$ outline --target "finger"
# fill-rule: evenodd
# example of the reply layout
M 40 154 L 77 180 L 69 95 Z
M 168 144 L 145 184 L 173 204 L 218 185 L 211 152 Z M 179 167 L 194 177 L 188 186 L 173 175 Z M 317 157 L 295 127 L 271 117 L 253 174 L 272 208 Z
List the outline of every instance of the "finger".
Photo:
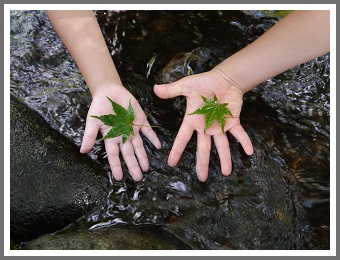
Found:
M 193 133 L 193 129 L 189 127 L 185 124 L 185 120 L 184 120 L 176 137 L 168 159 L 168 165 L 172 167 L 176 165 L 177 165 L 178 162 Z
M 140 181 L 142 178 L 142 173 L 134 153 L 134 150 L 132 145 L 130 141 L 129 140 L 124 143 L 125 144 L 120 143 L 120 147 L 122 155 L 130 174 L 135 181 Z
M 157 96 L 163 99 L 166 99 L 175 97 L 179 96 L 184 95 L 183 90 L 183 86 L 180 81 L 169 84 L 157 85 L 154 86 L 154 91 Z
M 141 129 L 142 133 L 146 136 L 157 149 L 161 149 L 162 146 L 160 141 L 158 137 L 154 131 L 151 128 L 150 124 L 147 122 Z
M 211 137 L 203 133 L 197 133 L 197 141 L 196 162 L 196 170 L 198 179 L 202 182 L 206 182 L 208 175 L 210 156 L 211 144 Z
M 220 158 L 221 171 L 224 176 L 227 176 L 231 174 L 232 168 L 232 164 L 231 160 L 230 149 L 228 140 L 227 136 L 223 133 L 221 133 L 214 136 L 215 147 L 216 147 L 218 154 Z
M 82 153 L 88 153 L 93 147 L 95 143 L 97 136 L 99 128 L 99 125 L 94 121 L 97 120 L 89 117 L 87 120 L 81 146 L 80 151 Z
M 119 154 L 119 149 L 118 145 L 114 139 L 105 139 L 104 142 L 108 160 L 110 165 L 111 171 L 115 180 L 120 181 L 123 179 L 123 173 L 120 161 Z
M 247 155 L 252 155 L 253 153 L 253 146 L 250 139 L 248 135 L 245 131 L 243 127 L 239 124 L 238 124 L 229 129 L 229 132 L 239 141 L 242 146 L 244 150 Z
M 149 161 L 146 152 L 144 148 L 143 141 L 139 134 L 135 134 L 137 135 L 135 137 L 131 139 L 132 147 L 133 145 L 135 155 L 137 156 L 139 164 L 141 168 L 144 172 L 148 170 L 149 168 Z

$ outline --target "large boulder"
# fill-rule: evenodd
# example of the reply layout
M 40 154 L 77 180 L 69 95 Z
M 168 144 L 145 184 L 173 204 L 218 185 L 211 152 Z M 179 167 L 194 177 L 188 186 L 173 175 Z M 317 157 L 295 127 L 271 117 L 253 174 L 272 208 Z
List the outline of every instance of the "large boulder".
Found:
M 10 116 L 11 120 L 10 131 L 10 227 L 11 238 L 16 242 L 28 241 L 40 235 L 55 231 L 64 227 L 76 220 L 104 199 L 107 195 L 108 181 L 106 173 L 87 156 L 80 154 L 79 149 L 62 135 L 56 131 L 41 117 L 22 103 L 11 96 L 10 107 Z

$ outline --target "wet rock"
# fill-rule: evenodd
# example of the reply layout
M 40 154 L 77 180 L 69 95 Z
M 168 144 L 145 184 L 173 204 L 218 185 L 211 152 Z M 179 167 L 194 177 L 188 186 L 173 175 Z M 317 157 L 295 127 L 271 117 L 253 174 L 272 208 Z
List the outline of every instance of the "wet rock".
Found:
M 10 214 L 11 238 L 16 242 L 26 241 L 46 233 L 55 231 L 66 226 L 81 216 L 100 202 L 107 195 L 107 179 L 102 169 L 89 158 L 79 153 L 79 148 L 72 144 L 63 136 L 48 125 L 41 117 L 26 106 L 11 96 L 10 109 L 11 122 L 10 133 L 11 156 L 10 167 L 10 187 L 11 203 Z
M 186 53 L 182 52 L 184 53 L 178 53 L 166 66 L 161 72 L 160 75 L 160 81 L 159 81 L 161 84 L 170 83 L 178 80 L 186 76 L 194 74 L 193 66 L 197 66 L 197 65 L 201 67 L 201 70 L 204 70 L 205 64 L 205 63 L 204 59 L 197 55 L 190 53 Z
M 184 77 L 189 75 L 196 74 L 209 70 L 229 56 L 235 51 L 231 45 L 226 45 L 218 49 L 212 49 L 201 47 L 195 49 L 190 52 L 183 52 L 176 54 L 162 70 L 159 74 L 157 80 L 159 84 L 167 84 L 178 80 Z
M 46 235 L 32 241 L 23 247 L 24 250 L 164 250 L 191 249 L 184 244 L 184 243 L 161 230 L 152 230 L 134 227 L 133 229 L 128 229 L 116 227 L 111 228 L 99 229 L 98 230 L 77 232 L 71 232 L 52 235 Z

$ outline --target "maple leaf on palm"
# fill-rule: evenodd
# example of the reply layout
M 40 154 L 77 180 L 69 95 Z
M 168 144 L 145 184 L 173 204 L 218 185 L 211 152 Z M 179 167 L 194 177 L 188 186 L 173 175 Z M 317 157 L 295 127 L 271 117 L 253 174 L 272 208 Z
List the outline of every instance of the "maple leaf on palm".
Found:
M 102 121 L 106 126 L 113 126 L 108 133 L 103 137 L 99 140 L 103 140 L 109 138 L 114 138 L 120 136 L 122 136 L 123 145 L 130 135 L 130 134 L 134 135 L 133 127 L 132 127 L 135 116 L 133 108 L 130 101 L 127 109 L 116 103 L 108 97 L 107 97 L 111 103 L 115 114 L 111 114 L 99 116 L 94 115 L 90 117 L 96 118 Z
M 227 107 L 228 103 L 224 103 L 220 104 L 215 94 L 214 93 L 214 98 L 207 98 L 203 96 L 201 96 L 201 97 L 205 104 L 200 107 L 195 111 L 188 115 L 199 114 L 205 115 L 205 120 L 204 133 L 206 133 L 206 130 L 216 121 L 218 122 L 221 127 L 223 133 L 226 121 L 226 116 L 230 115 L 233 119 L 234 118 L 231 112 Z

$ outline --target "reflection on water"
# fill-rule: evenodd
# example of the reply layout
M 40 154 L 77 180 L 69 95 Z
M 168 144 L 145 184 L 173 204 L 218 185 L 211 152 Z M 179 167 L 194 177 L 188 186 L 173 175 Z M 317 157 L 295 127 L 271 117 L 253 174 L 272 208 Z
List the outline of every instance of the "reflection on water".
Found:
M 214 147 L 211 156 L 209 177 L 206 183 L 198 182 L 195 172 L 195 136 L 190 142 L 177 167 L 170 168 L 166 163 L 168 154 L 183 117 L 185 102 L 183 98 L 160 100 L 153 93 L 153 84 L 161 82 L 172 81 L 193 73 L 198 73 L 209 69 L 230 55 L 254 40 L 279 19 L 256 12 L 223 11 L 141 11 L 109 12 L 99 11 L 97 16 L 108 46 L 124 84 L 137 98 L 148 116 L 151 124 L 163 126 L 156 130 L 164 148 L 158 151 L 145 139 L 145 145 L 150 161 L 150 169 L 138 184 L 131 180 L 124 164 L 125 178 L 123 182 L 112 182 L 112 188 L 105 202 L 72 225 L 68 229 L 97 229 L 103 227 L 120 225 L 159 226 L 181 240 L 192 249 L 329 249 L 329 172 L 329 117 L 330 109 L 329 54 L 314 60 L 286 72 L 264 83 L 245 95 L 241 121 L 252 140 L 255 148 L 255 155 L 247 157 L 237 141 L 230 136 L 233 165 L 233 174 L 224 178 L 220 173 L 218 154 Z M 72 59 L 59 39 L 42 11 L 11 11 L 11 92 L 37 111 L 56 129 L 80 146 L 86 115 L 91 99 L 90 94 Z M 108 165 L 102 143 L 98 142 L 89 155 L 106 169 Z

